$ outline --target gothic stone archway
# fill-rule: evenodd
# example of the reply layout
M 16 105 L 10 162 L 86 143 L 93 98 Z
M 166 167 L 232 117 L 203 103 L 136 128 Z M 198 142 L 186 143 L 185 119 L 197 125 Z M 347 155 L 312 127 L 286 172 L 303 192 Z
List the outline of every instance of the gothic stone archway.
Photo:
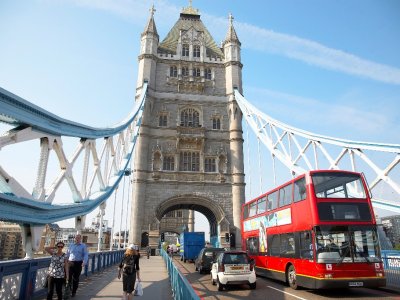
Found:
M 193 210 L 202 213 L 206 217 L 209 222 L 210 226 L 210 240 L 215 244 L 224 244 L 224 241 L 219 237 L 224 236 L 225 232 L 229 232 L 229 222 L 225 219 L 225 214 L 221 206 L 217 203 L 207 198 L 188 194 L 190 195 L 181 195 L 174 197 L 172 197 L 162 202 L 157 208 L 155 213 L 158 220 L 161 221 L 164 215 L 171 211 L 183 209 L 188 210 Z M 160 228 L 160 233 L 166 229 Z M 218 225 L 220 226 L 218 231 Z

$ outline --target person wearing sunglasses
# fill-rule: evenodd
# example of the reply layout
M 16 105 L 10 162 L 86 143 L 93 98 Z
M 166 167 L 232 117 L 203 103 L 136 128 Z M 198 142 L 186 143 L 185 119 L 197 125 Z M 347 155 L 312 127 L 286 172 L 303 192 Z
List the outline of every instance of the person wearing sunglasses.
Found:
M 56 248 L 50 247 L 45 247 L 45 251 L 51 255 L 51 259 L 48 271 L 47 282 L 48 291 L 47 296 L 47 300 L 53 299 L 54 287 L 55 287 L 58 299 L 59 300 L 63 300 L 63 286 L 67 279 L 68 281 L 69 272 L 68 261 L 67 257 L 63 251 L 64 243 L 60 241 L 56 244 Z

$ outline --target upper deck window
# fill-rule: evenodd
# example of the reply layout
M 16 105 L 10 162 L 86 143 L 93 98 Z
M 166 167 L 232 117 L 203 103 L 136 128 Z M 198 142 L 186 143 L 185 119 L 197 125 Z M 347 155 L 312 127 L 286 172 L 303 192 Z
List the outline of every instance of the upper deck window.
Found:
M 361 199 L 365 199 L 366 197 L 365 191 L 362 183 L 361 178 L 358 174 L 343 173 L 337 172 L 324 172 L 312 174 L 312 180 L 314 185 L 315 193 L 317 198 L 342 198 Z

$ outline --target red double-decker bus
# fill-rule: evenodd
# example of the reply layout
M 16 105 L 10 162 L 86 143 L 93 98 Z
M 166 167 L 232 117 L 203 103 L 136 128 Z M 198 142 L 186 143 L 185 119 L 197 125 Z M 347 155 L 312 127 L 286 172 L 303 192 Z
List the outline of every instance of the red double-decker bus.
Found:
M 295 290 L 300 286 L 315 289 L 325 288 L 366 287 L 378 287 L 386 285 L 377 232 L 376 223 L 369 192 L 364 176 L 359 173 L 335 170 L 315 170 L 306 173 L 244 204 L 242 208 L 242 245 L 252 259 L 256 261 L 256 274 L 285 281 Z

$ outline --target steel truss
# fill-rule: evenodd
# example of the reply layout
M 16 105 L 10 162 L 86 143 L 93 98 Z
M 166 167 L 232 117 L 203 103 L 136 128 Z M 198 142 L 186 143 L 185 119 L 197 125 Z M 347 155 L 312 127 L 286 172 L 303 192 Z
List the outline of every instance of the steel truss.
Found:
M 391 177 L 395 170 L 399 173 L 400 153 L 400 144 L 390 144 L 363 142 L 347 140 L 316 134 L 295 128 L 274 119 L 257 109 L 235 89 L 235 98 L 247 122 L 257 137 L 266 147 L 274 159 L 276 158 L 290 171 L 293 176 L 301 174 L 307 170 L 320 169 L 346 169 L 373 174 L 373 179 L 369 184 L 371 191 L 377 190 L 378 184 L 384 182 L 395 192 L 398 200 L 400 195 L 400 188 L 399 179 Z M 373 206 L 394 212 L 400 213 L 400 201 L 392 201 L 374 198 Z M 364 167 L 357 169 L 359 164 Z M 369 167 L 367 171 L 363 168 Z

